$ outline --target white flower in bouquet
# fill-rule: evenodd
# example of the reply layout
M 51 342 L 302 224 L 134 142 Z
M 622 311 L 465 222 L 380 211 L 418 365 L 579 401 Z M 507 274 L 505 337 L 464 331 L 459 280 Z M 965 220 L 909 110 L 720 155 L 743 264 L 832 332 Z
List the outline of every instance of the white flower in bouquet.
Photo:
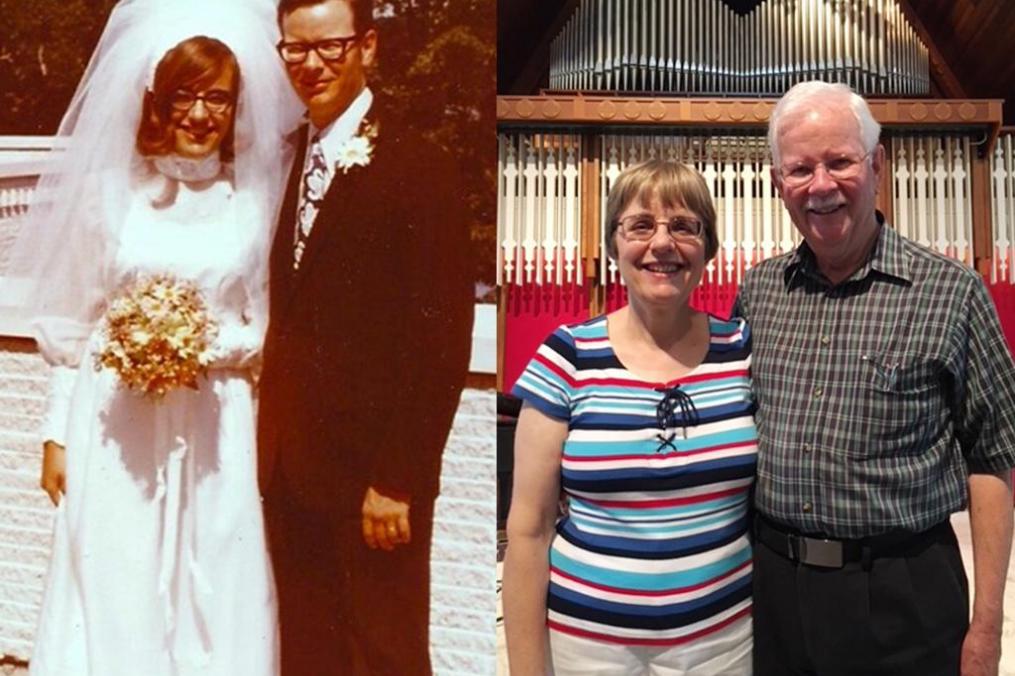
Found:
M 200 292 L 192 282 L 177 280 L 167 275 L 140 278 L 111 302 L 103 320 L 103 333 L 106 343 L 95 357 L 95 369 L 108 368 L 116 372 L 122 384 L 156 400 L 165 396 L 169 391 L 183 387 L 197 389 L 197 377 L 206 371 L 210 358 L 210 347 L 217 333 L 217 325 L 208 315 Z

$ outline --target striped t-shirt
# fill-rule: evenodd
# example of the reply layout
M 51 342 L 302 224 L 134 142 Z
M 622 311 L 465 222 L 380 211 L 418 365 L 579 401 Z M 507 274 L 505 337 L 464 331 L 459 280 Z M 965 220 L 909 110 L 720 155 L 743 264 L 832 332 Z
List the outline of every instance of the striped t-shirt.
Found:
M 561 464 L 561 485 L 568 498 L 568 514 L 559 521 L 551 548 L 547 622 L 552 629 L 603 641 L 640 645 L 673 645 L 711 635 L 747 617 L 751 611 L 751 549 L 747 538 L 749 494 L 755 473 L 757 446 L 750 378 L 750 332 L 745 321 L 710 318 L 710 347 L 703 362 L 683 377 L 667 383 L 648 382 L 627 370 L 611 348 L 605 315 L 574 326 L 561 326 L 546 340 L 513 388 L 513 393 L 549 416 L 569 423 Z

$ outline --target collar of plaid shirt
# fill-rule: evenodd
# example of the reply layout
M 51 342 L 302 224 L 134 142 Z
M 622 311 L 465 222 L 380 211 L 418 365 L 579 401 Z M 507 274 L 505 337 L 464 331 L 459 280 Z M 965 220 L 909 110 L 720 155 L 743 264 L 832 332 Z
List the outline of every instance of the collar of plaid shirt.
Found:
M 840 284 L 846 284 L 863 278 L 873 272 L 895 277 L 908 283 L 912 283 L 911 268 L 911 256 L 907 255 L 901 238 L 893 228 L 885 225 L 885 216 L 879 211 L 875 211 L 876 218 L 880 228 L 880 233 L 863 266 Z M 830 284 L 818 268 L 816 257 L 809 245 L 804 241 L 791 253 L 784 274 L 786 286 L 790 290 L 804 281 L 799 275 L 807 275 L 819 283 Z

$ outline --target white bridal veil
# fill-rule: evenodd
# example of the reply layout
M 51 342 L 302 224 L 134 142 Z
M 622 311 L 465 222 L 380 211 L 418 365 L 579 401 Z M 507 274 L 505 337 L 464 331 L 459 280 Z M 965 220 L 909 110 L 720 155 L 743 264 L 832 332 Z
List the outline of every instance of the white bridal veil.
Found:
M 235 113 L 235 157 L 233 170 L 236 190 L 257 201 L 262 218 L 248 226 L 257 230 L 260 244 L 243 272 L 254 296 L 264 291 L 272 230 L 291 157 L 283 138 L 298 122 L 299 108 L 274 47 L 278 39 L 274 0 L 123 0 L 115 6 L 60 126 L 54 158 L 41 177 L 31 206 L 12 248 L 7 269 L 8 277 L 27 281 L 28 312 L 41 352 L 51 363 L 75 367 L 92 327 L 104 309 L 104 264 L 114 259 L 123 217 L 146 163 L 135 148 L 144 92 L 155 67 L 168 50 L 185 39 L 200 35 L 220 40 L 234 52 L 240 68 L 240 88 Z

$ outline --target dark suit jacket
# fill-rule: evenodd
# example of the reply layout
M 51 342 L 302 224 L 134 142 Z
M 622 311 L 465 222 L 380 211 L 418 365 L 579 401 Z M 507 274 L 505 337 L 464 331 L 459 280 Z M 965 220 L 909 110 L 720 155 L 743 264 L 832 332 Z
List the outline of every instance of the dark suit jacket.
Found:
M 262 493 L 269 496 L 277 490 L 301 506 L 358 525 L 365 488 L 372 485 L 390 494 L 410 496 L 413 505 L 427 509 L 438 493 L 441 455 L 467 374 L 473 314 L 473 266 L 464 200 L 456 198 L 456 169 L 447 156 L 407 126 L 383 111 L 383 102 L 376 99 L 367 118 L 380 123 L 371 164 L 335 174 L 313 228 L 299 271 L 292 271 L 292 241 L 306 135 L 301 129 L 300 146 L 281 214 L 271 258 L 271 305 L 259 396 L 259 464 Z

